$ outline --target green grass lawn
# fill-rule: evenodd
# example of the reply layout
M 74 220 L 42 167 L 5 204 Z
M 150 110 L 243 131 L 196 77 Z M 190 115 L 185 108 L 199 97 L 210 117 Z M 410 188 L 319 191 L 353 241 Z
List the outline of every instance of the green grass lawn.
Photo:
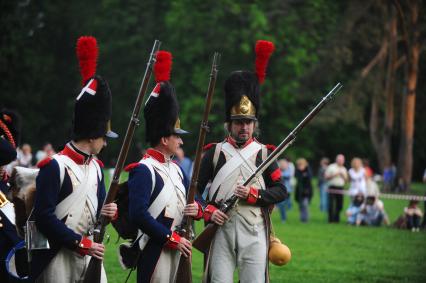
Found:
M 319 197 L 317 191 L 310 206 L 310 223 L 300 223 L 298 219 L 299 215 L 297 206 L 293 206 L 288 215 L 288 220 L 285 224 L 281 224 L 278 211 L 274 210 L 272 218 L 277 236 L 288 245 L 292 253 L 292 260 L 286 266 L 278 267 L 270 264 L 271 276 L 271 282 L 426 282 L 426 232 L 414 233 L 386 227 L 377 228 L 348 226 L 344 223 L 336 224 L 326 224 L 326 214 L 319 211 Z M 108 229 L 111 239 L 107 246 L 105 264 L 109 283 L 124 282 L 128 272 L 121 269 L 117 257 L 117 235 L 110 225 Z M 401 213 L 408 202 L 396 200 L 384 200 L 386 210 L 392 223 Z M 201 282 L 202 268 L 202 256 L 198 251 L 194 251 L 193 258 L 193 282 Z M 426 185 L 418 184 L 413 189 L 414 193 L 421 194 L 426 193 Z M 133 273 L 129 282 L 137 282 Z M 345 208 L 350 203 L 345 198 Z M 196 229 L 201 229 L 200 223 Z

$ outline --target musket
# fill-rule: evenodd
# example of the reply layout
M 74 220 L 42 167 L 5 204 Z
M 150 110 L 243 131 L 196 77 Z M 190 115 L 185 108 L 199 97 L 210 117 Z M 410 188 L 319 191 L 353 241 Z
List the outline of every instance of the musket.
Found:
M 256 169 L 244 182 L 243 186 L 249 185 L 253 178 L 259 176 L 278 158 L 295 139 L 300 130 L 304 128 L 321 110 L 334 96 L 342 87 L 342 83 L 337 83 L 331 91 L 325 96 L 322 99 L 309 113 L 288 135 L 277 147 Z M 214 223 L 210 223 L 205 228 L 193 242 L 192 245 L 197 249 L 205 254 L 207 254 L 210 248 L 211 243 L 219 226 Z M 239 199 L 237 196 L 233 195 L 233 196 L 220 203 L 219 209 L 224 213 L 228 213 L 237 203 Z
M 104 203 L 107 204 L 115 201 L 116 196 L 119 189 L 119 183 L 120 175 L 123 169 L 134 133 L 136 128 L 139 124 L 139 115 L 144 96 L 147 90 L 155 61 L 156 54 L 160 47 L 161 43 L 159 40 L 155 40 L 145 71 L 132 114 L 127 130 L 118 158 L 114 171 L 113 177 L 106 197 Z M 102 260 L 92 257 L 87 268 L 84 280 L 84 283 L 99 283 L 101 279 Z M 95 243 L 102 243 L 104 238 L 106 226 L 109 222 L 107 218 L 100 215 L 95 225 L 93 232 L 93 238 Z
M 208 119 L 210 111 L 218 73 L 218 66 L 220 59 L 220 54 L 215 51 L 212 64 L 208 89 L 206 96 L 206 102 L 202 121 L 200 127 L 199 134 L 194 163 L 192 176 L 189 189 L 187 201 L 188 204 L 193 203 L 195 198 L 195 194 L 198 186 L 198 179 L 201 161 L 201 157 L 206 135 L 209 129 L 208 123 Z M 176 283 L 192 283 L 191 259 L 192 258 L 181 255 L 178 268 Z M 191 240 L 193 237 L 192 225 L 193 221 L 192 217 L 186 216 L 183 220 L 178 229 L 180 232 L 181 236 Z

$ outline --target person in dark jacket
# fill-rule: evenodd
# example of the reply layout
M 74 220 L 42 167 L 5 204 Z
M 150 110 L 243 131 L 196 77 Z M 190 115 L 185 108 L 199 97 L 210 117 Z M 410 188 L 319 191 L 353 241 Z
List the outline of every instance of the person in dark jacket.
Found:
M 16 159 L 17 154 L 16 149 L 19 143 L 20 121 L 20 117 L 16 112 L 4 109 L 0 113 L 0 282 L 17 282 L 18 278 L 14 278 L 6 271 L 6 259 L 12 248 L 19 244 L 23 239 L 18 236 L 15 225 L 15 218 L 13 205 L 7 197 L 10 194 L 8 180 L 9 177 L 3 167 Z
M 312 174 L 308 164 L 307 160 L 303 158 L 299 158 L 296 162 L 296 167 L 295 176 L 297 183 L 295 193 L 295 199 L 297 203 L 298 201 L 300 213 L 300 218 L 301 222 L 307 222 L 309 218 L 309 214 L 308 209 L 309 204 L 313 195 L 312 184 Z

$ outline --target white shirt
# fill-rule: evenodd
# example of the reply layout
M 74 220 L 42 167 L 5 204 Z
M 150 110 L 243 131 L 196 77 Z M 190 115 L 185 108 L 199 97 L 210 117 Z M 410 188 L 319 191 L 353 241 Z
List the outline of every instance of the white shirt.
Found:
M 365 172 L 364 168 L 360 168 L 357 172 L 354 168 L 349 169 L 350 186 L 349 193 L 351 196 L 355 196 L 356 194 L 361 193 L 365 196 L 366 194 L 366 187 Z
M 334 176 L 330 179 L 328 179 L 328 185 L 331 186 L 343 187 L 345 183 L 345 179 L 347 179 L 348 173 L 347 174 L 347 169 L 343 166 L 339 166 L 338 164 L 334 163 L 327 167 L 325 174 L 326 178 L 329 176 Z M 336 174 L 340 174 L 336 176 L 335 177 Z

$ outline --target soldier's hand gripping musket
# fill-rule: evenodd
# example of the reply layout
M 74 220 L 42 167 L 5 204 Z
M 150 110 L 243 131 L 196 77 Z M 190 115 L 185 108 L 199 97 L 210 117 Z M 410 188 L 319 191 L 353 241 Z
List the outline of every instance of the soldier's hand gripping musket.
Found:
M 206 135 L 208 131 L 208 118 L 210 111 L 218 73 L 218 66 L 220 58 L 220 53 L 215 52 L 211 69 L 209 85 L 206 97 L 206 102 L 202 121 L 200 127 L 198 140 L 191 181 L 188 194 L 187 203 L 194 203 L 195 195 L 197 189 L 198 179 L 201 161 L 201 157 Z M 190 257 L 186 257 L 182 255 L 180 259 L 176 281 L 178 283 L 192 283 L 191 259 Z M 193 232 L 192 229 L 193 218 L 189 216 L 185 216 L 180 226 L 180 234 L 188 239 L 192 239 Z
M 342 87 L 342 86 L 339 82 L 309 113 L 288 135 L 277 147 L 256 169 L 244 182 L 243 186 L 248 186 L 254 178 L 262 174 L 263 171 L 283 153 L 286 149 L 295 139 L 298 133 L 306 126 L 337 93 Z M 218 228 L 218 224 L 210 223 L 205 228 L 201 234 L 193 241 L 193 246 L 202 252 L 207 253 Z M 239 200 L 237 196 L 233 195 L 221 203 L 220 209 L 224 214 L 229 213 Z
M 156 54 L 160 47 L 161 41 L 155 40 L 144 74 L 132 114 L 122 146 L 118 158 L 109 190 L 104 202 L 106 204 L 114 202 L 119 188 L 119 179 L 126 159 L 136 126 L 139 125 L 139 118 L 140 111 L 149 83 L 151 76 Z M 84 280 L 87 283 L 98 283 L 101 279 L 101 270 L 102 260 L 92 257 L 88 266 Z M 105 228 L 108 223 L 106 218 L 101 216 L 98 220 L 93 234 L 95 243 L 102 243 L 105 232 Z

